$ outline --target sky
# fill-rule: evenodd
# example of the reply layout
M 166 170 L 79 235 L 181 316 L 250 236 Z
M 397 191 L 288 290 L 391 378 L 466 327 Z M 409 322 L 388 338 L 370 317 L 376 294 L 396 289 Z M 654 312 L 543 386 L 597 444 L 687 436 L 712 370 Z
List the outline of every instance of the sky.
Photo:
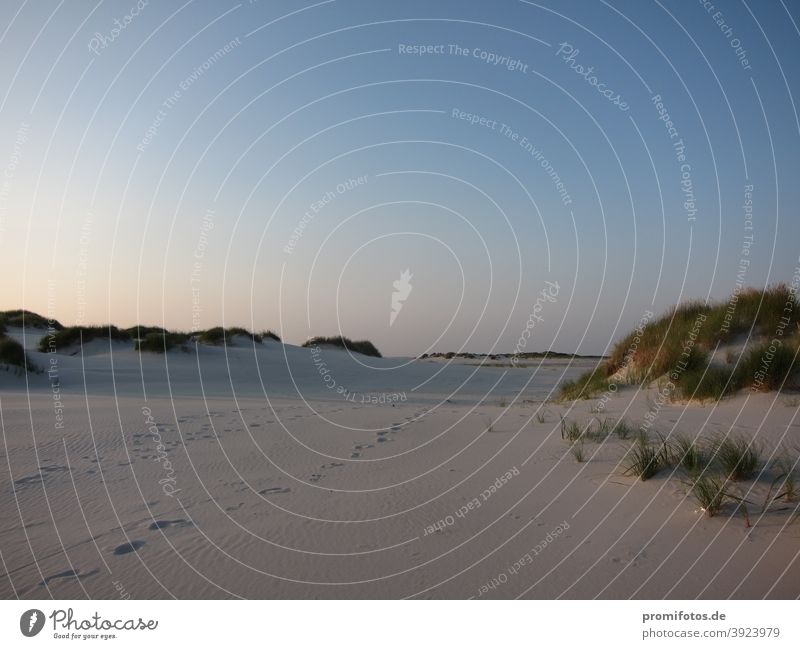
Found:
M 220 325 L 275 330 L 291 344 L 319 334 L 371 339 L 385 355 L 415 355 L 432 351 L 504 352 L 553 350 L 603 354 L 649 311 L 658 314 L 683 299 L 723 300 L 739 287 L 789 282 L 800 263 L 798 83 L 800 3 L 794 2 L 623 1 L 561 2 L 486 1 L 168 2 L 5 2 L 0 25 L 0 309 L 27 308 L 69 324 L 149 324 L 190 331 Z

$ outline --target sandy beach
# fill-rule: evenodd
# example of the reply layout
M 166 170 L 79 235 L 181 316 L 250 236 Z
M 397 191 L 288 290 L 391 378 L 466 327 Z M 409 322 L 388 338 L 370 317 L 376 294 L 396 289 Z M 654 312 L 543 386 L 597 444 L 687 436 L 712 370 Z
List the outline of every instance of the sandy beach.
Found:
M 632 598 L 784 598 L 797 596 L 800 529 L 794 502 L 750 514 L 750 526 L 730 502 L 719 516 L 705 517 L 677 471 L 663 471 L 646 483 L 622 474 L 622 460 L 631 443 L 614 437 L 586 446 L 587 460 L 577 463 L 562 437 L 561 418 L 585 424 L 597 419 L 626 420 L 634 430 L 652 408 L 654 389 L 622 388 L 598 411 L 599 399 L 554 403 L 557 385 L 593 366 L 597 360 L 534 360 L 523 367 L 482 367 L 474 362 L 365 357 L 335 348 L 311 349 L 241 338 L 229 347 L 204 346 L 161 354 L 139 354 L 128 344 L 99 339 L 52 356 L 34 351 L 40 332 L 10 328 L 9 335 L 24 342 L 34 363 L 52 373 L 0 376 L 3 446 L 1 509 L 2 521 L 2 598 Z M 666 435 L 677 431 L 691 436 L 739 431 L 761 441 L 765 463 L 774 450 L 800 444 L 797 404 L 790 394 L 743 394 L 715 404 L 666 403 L 657 413 L 656 428 Z M 767 478 L 740 485 L 749 502 L 762 502 L 770 486 Z

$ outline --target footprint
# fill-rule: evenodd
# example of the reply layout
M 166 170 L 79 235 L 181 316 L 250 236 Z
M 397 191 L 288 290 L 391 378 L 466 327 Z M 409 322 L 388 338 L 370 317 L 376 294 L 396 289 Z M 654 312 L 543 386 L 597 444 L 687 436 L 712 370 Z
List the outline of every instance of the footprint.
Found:
M 323 469 L 327 469 L 339 467 L 344 466 L 343 463 L 334 462 L 330 462 L 332 463 L 322 465 L 321 468 Z
M 77 579 L 83 579 L 94 575 L 98 573 L 96 569 L 86 573 L 81 573 L 73 569 L 69 569 L 47 577 L 43 581 L 38 584 L 41 586 L 47 586 L 52 580 L 65 580 L 74 578 Z
M 311 475 L 310 480 L 312 482 L 317 482 L 323 477 L 325 477 L 321 474 L 316 474 L 316 473 Z
M 359 458 L 361 455 L 362 454 L 358 452 L 354 452 L 351 454 L 351 458 L 354 459 Z
M 259 491 L 258 493 L 261 495 L 282 494 L 288 493 L 292 490 L 287 487 L 273 487 L 271 488 L 267 488 Z
M 145 545 L 145 541 L 135 540 L 128 543 L 124 543 L 118 546 L 113 550 L 113 554 L 118 556 L 127 554 L 138 551 L 142 547 Z
M 190 522 L 184 519 L 177 519 L 175 520 L 161 520 L 155 521 L 149 526 L 148 530 L 154 530 L 165 529 L 173 526 L 184 527 L 192 525 Z

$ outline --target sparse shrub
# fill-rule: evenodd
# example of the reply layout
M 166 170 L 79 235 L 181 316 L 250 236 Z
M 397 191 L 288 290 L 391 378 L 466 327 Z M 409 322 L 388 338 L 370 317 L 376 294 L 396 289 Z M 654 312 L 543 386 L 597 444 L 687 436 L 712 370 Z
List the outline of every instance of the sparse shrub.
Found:
M 705 513 L 711 518 L 720 511 L 728 495 L 726 491 L 726 482 L 719 476 L 705 474 L 696 478 L 693 482 L 691 488 L 691 492 Z
M 760 445 L 754 441 L 749 441 L 741 437 L 728 436 L 713 441 L 713 454 L 724 474 L 729 480 L 736 481 L 747 480 L 755 474 L 761 464 Z
M 352 352 L 360 353 L 364 355 L 376 357 L 382 357 L 377 348 L 369 341 L 364 340 L 360 341 L 353 341 L 348 338 L 341 336 L 334 337 L 314 337 L 303 343 L 302 347 L 309 347 L 323 345 L 332 345 L 337 346 Z

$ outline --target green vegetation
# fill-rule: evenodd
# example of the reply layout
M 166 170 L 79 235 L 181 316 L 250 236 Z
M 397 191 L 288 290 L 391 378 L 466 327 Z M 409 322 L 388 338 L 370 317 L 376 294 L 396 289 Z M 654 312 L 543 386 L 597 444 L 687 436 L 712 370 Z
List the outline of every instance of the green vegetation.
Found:
M 147 334 L 143 339 L 137 340 L 134 348 L 138 351 L 143 351 L 159 353 L 163 353 L 173 348 L 177 345 L 182 345 L 188 342 L 190 335 L 183 333 L 174 333 L 166 332 L 152 332 Z
M 262 343 L 262 335 L 255 334 L 244 328 L 240 327 L 222 328 L 224 327 L 214 327 L 205 331 L 193 332 L 192 335 L 196 336 L 198 342 L 202 344 L 217 345 L 231 345 L 233 337 L 240 335 L 248 338 L 255 342 Z
M 0 363 L 14 366 L 22 368 L 26 370 L 33 370 L 34 368 L 31 363 L 27 360 L 27 356 L 22 345 L 15 340 L 4 335 L 0 335 Z
M 330 345 L 337 346 L 349 351 L 362 354 L 367 356 L 382 357 L 381 353 L 371 342 L 366 340 L 358 341 L 353 341 L 348 338 L 341 336 L 333 337 L 314 337 L 303 343 L 302 347 L 310 347 L 322 345 Z
M 271 339 L 277 342 L 281 342 L 280 336 L 274 332 L 270 330 L 265 330 L 257 334 L 262 340 Z
M 634 475 L 644 482 L 654 476 L 663 468 L 667 465 L 668 456 L 667 458 L 666 446 L 663 440 L 658 444 L 653 443 L 640 437 L 630 448 L 626 456 L 627 460 L 623 473 L 625 475 Z
M 575 380 L 566 382 L 561 387 L 560 399 L 590 398 L 609 389 L 610 381 L 645 385 L 665 375 L 678 386 L 677 394 L 685 398 L 717 400 L 740 389 L 765 390 L 779 389 L 800 374 L 800 363 L 797 359 L 800 345 L 800 305 L 789 287 L 781 284 L 761 290 L 748 289 L 725 301 L 707 304 L 695 301 L 676 306 L 660 318 L 647 322 L 617 343 L 610 357 Z M 710 349 L 746 336 L 751 339 L 736 367 L 732 364 L 722 365 L 710 362 Z
M 570 450 L 573 456 L 578 463 L 584 463 L 586 458 L 585 450 L 583 442 L 577 442 L 572 444 Z
M 121 341 L 128 341 L 132 338 L 127 331 L 121 330 L 112 324 L 103 326 L 90 326 L 68 327 L 42 337 L 38 345 L 38 351 L 43 352 L 50 352 L 62 350 L 74 344 L 86 343 L 94 339 L 107 339 Z
M 155 326 L 136 325 L 123 330 L 133 339 L 143 339 L 152 333 L 159 333 L 164 334 L 169 333 L 167 329 L 161 327 Z
M 703 472 L 707 467 L 709 463 L 709 459 L 706 454 L 697 441 L 690 439 L 687 435 L 677 434 L 670 438 L 668 445 L 669 463 L 681 467 L 691 476 L 696 476 Z
M 691 492 L 705 513 L 711 518 L 720 511 L 723 504 L 728 495 L 724 479 L 714 475 L 705 474 L 696 478 L 691 485 Z
M 752 477 L 759 469 L 761 465 L 760 445 L 754 441 L 750 441 L 740 436 L 734 437 L 729 435 L 721 438 L 714 439 L 712 443 L 713 453 L 713 458 L 717 462 L 727 478 L 733 481 L 743 481 Z
M 58 331 L 64 328 L 58 321 L 54 320 L 50 321 L 45 317 L 30 311 L 22 309 L 10 310 L 0 312 L 0 325 L 15 327 L 21 327 L 46 328 L 50 325 Z

